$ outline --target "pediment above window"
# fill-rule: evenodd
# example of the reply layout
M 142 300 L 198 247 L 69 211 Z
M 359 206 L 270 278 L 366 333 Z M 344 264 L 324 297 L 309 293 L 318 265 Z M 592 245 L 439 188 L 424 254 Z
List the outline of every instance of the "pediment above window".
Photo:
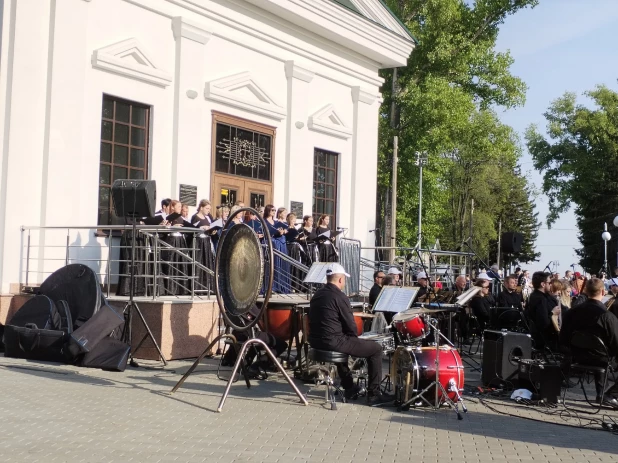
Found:
M 127 77 L 139 80 L 162 87 L 166 87 L 170 85 L 172 81 L 172 76 L 158 67 L 155 63 L 150 53 L 136 38 L 132 38 L 95 50 L 92 55 L 92 63 L 93 67 L 111 72 Z
M 205 89 L 205 98 L 269 117 L 278 120 L 283 120 L 286 116 L 286 110 L 278 104 L 274 100 L 255 79 L 250 72 L 243 72 L 208 82 L 207 81 Z
M 328 104 L 310 116 L 308 122 L 308 129 L 324 133 L 338 138 L 349 139 L 352 134 L 352 130 L 347 127 L 336 111 L 332 104 Z

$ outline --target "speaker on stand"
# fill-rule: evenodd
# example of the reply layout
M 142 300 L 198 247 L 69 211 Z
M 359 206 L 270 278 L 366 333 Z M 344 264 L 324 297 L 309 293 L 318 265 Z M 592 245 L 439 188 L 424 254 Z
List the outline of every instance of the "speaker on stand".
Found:
M 147 338 L 151 339 L 164 365 L 168 365 L 161 350 L 138 305 L 134 300 L 135 284 L 135 248 L 137 229 L 136 225 L 139 219 L 153 216 L 156 197 L 156 183 L 152 180 L 140 180 L 118 179 L 112 186 L 112 199 L 116 216 L 131 219 L 132 225 L 130 278 L 129 300 L 124 309 L 125 325 L 123 338 L 131 347 L 130 359 L 131 366 L 139 366 L 133 357 Z M 134 350 L 132 346 L 132 320 L 134 310 L 137 314 L 147 332 Z

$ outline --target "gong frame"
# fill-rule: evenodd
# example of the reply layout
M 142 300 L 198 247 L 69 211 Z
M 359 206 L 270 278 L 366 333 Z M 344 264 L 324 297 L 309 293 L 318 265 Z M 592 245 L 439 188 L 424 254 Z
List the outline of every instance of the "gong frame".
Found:
M 218 243 L 215 261 L 215 293 L 220 310 L 227 324 L 235 330 L 241 332 L 247 331 L 257 324 L 262 317 L 270 299 L 272 294 L 272 290 L 274 267 L 274 256 L 271 236 L 265 219 L 254 209 L 250 207 L 245 207 L 233 212 L 228 218 L 224 226 L 221 238 Z M 237 215 L 245 212 L 249 212 L 257 217 L 262 226 L 263 239 L 265 242 L 266 248 L 265 252 L 268 259 L 268 268 L 266 268 L 265 262 L 266 260 L 263 255 L 258 272 L 263 270 L 262 281 L 262 286 L 264 283 L 264 278 L 268 275 L 264 300 L 259 311 L 259 314 L 249 321 L 247 325 L 238 325 L 232 320 L 224 303 L 219 282 L 221 266 L 221 251 L 224 247 L 225 240 L 230 230 L 235 226 L 240 224 L 229 225 Z M 257 289 L 256 300 L 259 294 L 260 288 Z M 231 279 L 231 274 L 226 276 Z M 259 245 L 259 238 L 256 237 Z

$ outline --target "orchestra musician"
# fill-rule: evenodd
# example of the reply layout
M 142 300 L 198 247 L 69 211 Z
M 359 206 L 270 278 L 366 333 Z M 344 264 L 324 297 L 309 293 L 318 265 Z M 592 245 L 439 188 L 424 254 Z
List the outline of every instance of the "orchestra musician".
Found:
M 402 273 L 397 267 L 390 267 L 388 270 L 388 275 L 392 278 L 395 283 L 396 286 L 402 286 L 403 281 L 402 283 L 401 277 Z
M 376 271 L 373 275 L 374 283 L 369 293 L 369 302 L 370 306 L 374 305 L 382 289 L 383 283 L 385 276 L 384 272 L 380 271 Z
M 534 290 L 528 300 L 526 314 L 527 318 L 532 322 L 531 326 L 532 336 L 535 342 L 537 349 L 541 349 L 546 346 L 552 348 L 556 348 L 557 335 L 551 320 L 551 315 L 560 315 L 561 310 L 551 293 L 551 286 L 552 282 L 550 273 L 540 271 L 533 274 L 532 279 L 532 283 Z
M 607 311 L 605 307 L 601 301 L 605 293 L 604 282 L 596 278 L 587 280 L 585 288 L 588 298 L 585 302 L 567 311 L 563 317 L 560 338 L 561 345 L 569 349 L 574 362 L 582 363 L 588 365 L 597 365 L 605 367 L 610 359 L 614 372 L 618 366 L 616 359 L 618 355 L 618 318 Z M 605 353 L 601 351 L 593 352 L 589 351 L 581 352 L 570 346 L 570 340 L 576 331 L 599 336 L 607 348 L 611 359 L 605 358 Z M 618 409 L 618 383 L 616 383 L 605 392 L 603 404 Z M 603 390 L 602 373 L 595 373 L 596 401 L 600 403 Z
M 417 283 L 420 288 L 417 294 L 417 299 L 421 302 L 425 300 L 430 292 L 428 276 L 424 271 L 420 271 L 417 275 Z
M 327 283 L 315 293 L 310 302 L 309 319 L 309 342 L 312 348 L 338 352 L 360 358 L 366 358 L 368 366 L 367 404 L 372 405 L 394 401 L 394 396 L 382 394 L 380 390 L 380 384 L 382 376 L 382 348 L 379 343 L 358 338 L 357 329 L 349 299 L 342 291 L 345 284 L 345 278 L 349 276 L 341 265 L 337 263 L 332 263 L 327 266 L 326 273 Z M 355 384 L 349 368 L 347 364 L 337 364 L 338 372 L 346 399 L 351 399 L 357 396 L 359 389 Z
M 504 280 L 504 288 L 499 294 L 497 298 L 496 305 L 499 307 L 512 307 L 521 310 L 523 307 L 523 298 L 522 294 L 517 291 L 517 287 L 518 279 L 516 274 L 507 276 Z
M 607 301 L 605 305 L 608 311 L 612 313 L 618 317 L 618 278 L 615 277 L 609 280 L 609 286 L 611 297 Z
M 330 217 L 326 214 L 322 214 L 319 218 L 317 225 L 316 231 L 318 243 L 319 258 L 320 262 L 336 262 L 339 260 L 337 251 L 334 242 L 335 238 L 327 238 L 319 236 L 330 231 L 329 225 L 330 223 Z
M 494 302 L 490 292 L 490 288 L 492 279 L 484 273 L 480 273 L 473 286 L 481 287 L 481 291 L 476 294 L 469 302 L 470 309 L 472 313 L 476 318 L 479 324 L 480 331 L 483 332 L 490 318 L 490 309 Z

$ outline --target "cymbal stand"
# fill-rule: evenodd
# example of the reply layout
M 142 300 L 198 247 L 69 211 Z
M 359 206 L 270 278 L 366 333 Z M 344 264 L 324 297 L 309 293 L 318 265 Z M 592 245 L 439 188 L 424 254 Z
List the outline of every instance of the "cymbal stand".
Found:
M 440 374 L 440 345 L 436 341 L 436 356 L 435 360 L 436 370 L 435 380 L 432 382 L 421 391 L 399 406 L 399 409 L 405 409 L 420 399 L 437 411 L 444 402 L 455 411 L 458 420 L 464 419 L 459 410 L 459 403 L 461 403 L 463 412 L 467 414 L 467 408 L 458 390 L 458 386 L 452 378 L 449 382 L 448 391 L 444 387 L 440 382 L 439 376 Z M 438 325 L 437 320 L 432 319 L 427 323 L 437 334 L 436 339 L 442 338 Z M 433 404 L 425 398 L 425 394 L 435 386 L 435 400 Z M 454 401 L 448 396 L 448 392 L 452 392 L 456 394 L 456 401 Z M 439 396 L 441 392 L 442 397 Z

